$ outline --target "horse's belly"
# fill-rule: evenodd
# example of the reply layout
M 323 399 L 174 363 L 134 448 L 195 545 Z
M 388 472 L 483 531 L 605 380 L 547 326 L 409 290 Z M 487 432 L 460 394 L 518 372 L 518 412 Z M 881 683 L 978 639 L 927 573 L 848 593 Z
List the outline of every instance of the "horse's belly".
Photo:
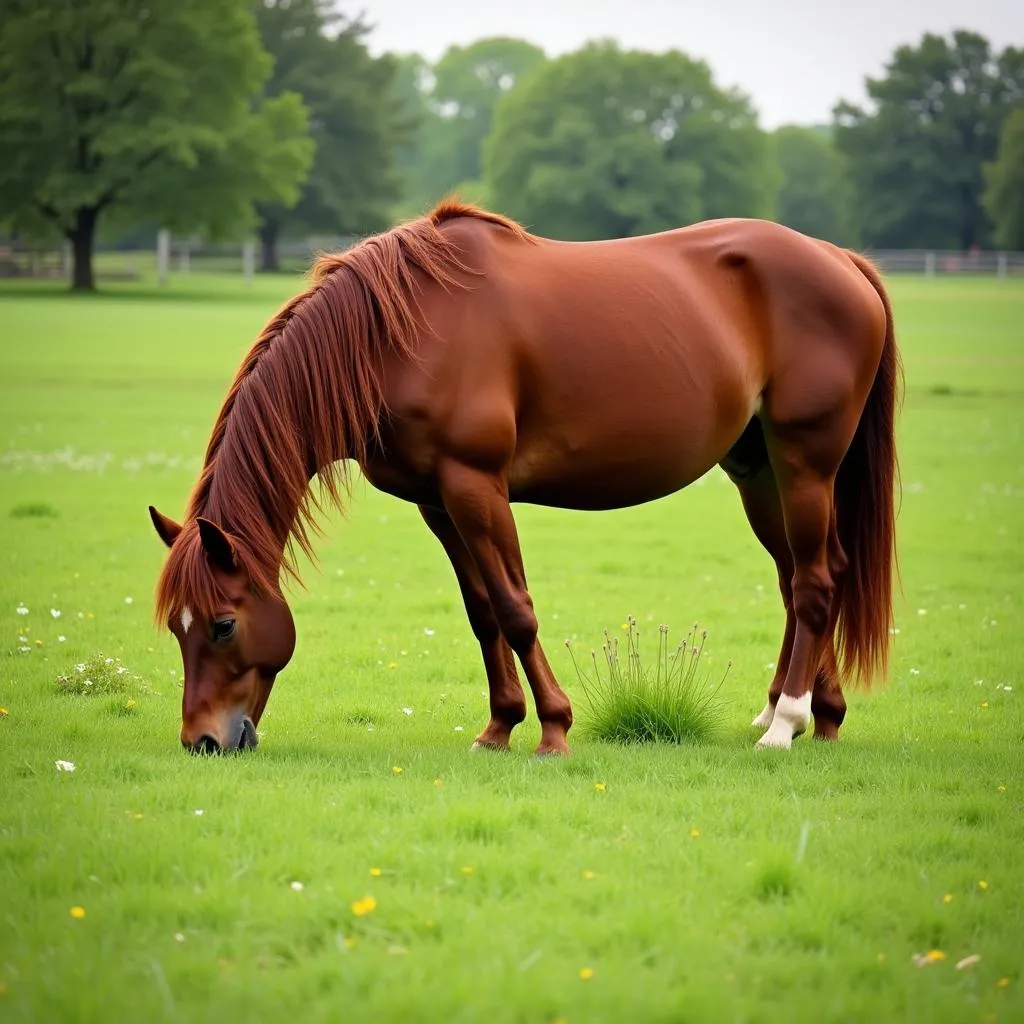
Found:
M 510 497 L 514 501 L 581 510 L 611 509 L 641 504 L 672 493 L 694 482 L 723 458 L 735 437 L 731 435 L 743 426 L 709 431 L 691 423 L 689 431 L 684 417 L 665 415 L 652 422 L 636 421 L 621 423 L 614 416 L 574 423 L 571 431 L 554 428 L 545 436 L 518 449 L 510 475 Z

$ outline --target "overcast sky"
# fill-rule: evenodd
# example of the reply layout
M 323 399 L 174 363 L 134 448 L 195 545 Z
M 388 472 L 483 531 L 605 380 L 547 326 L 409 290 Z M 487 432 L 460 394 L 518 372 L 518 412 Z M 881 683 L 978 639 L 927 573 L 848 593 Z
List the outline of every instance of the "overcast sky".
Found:
M 1000 50 L 1007 45 L 1024 46 L 1024 0 L 821 0 L 645 0 L 341 0 L 340 8 L 351 15 L 364 10 L 367 21 L 375 27 L 369 42 L 374 51 L 418 52 L 434 60 L 452 43 L 465 44 L 489 35 L 508 35 L 530 39 L 551 56 L 576 49 L 591 38 L 616 38 L 622 46 L 656 51 L 675 48 L 709 63 L 719 84 L 737 86 L 751 96 L 766 128 L 783 123 L 813 123 L 831 120 L 831 109 L 839 99 L 864 100 L 863 77 L 878 74 L 896 45 L 917 41 L 925 31 L 944 34 L 960 26 L 982 33 Z

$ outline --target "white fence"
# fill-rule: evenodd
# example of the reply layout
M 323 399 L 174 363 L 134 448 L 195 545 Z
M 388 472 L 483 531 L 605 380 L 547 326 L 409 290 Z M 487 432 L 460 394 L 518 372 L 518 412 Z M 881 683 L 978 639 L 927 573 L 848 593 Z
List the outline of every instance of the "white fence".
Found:
M 171 276 L 194 273 L 215 273 L 241 276 L 248 284 L 257 269 L 259 251 L 254 241 L 212 245 L 193 239 L 174 238 L 160 231 L 156 249 L 114 250 L 99 246 L 95 258 L 95 270 L 98 281 L 155 279 L 165 284 Z M 971 252 L 912 250 L 866 250 L 887 274 L 916 274 L 931 277 L 961 275 L 992 276 L 998 278 L 1024 275 L 1024 252 L 977 251 Z M 0 241 L 0 277 L 43 278 L 71 278 L 71 247 L 35 246 Z M 276 248 L 281 269 L 293 272 L 304 272 L 319 252 L 344 250 L 354 243 L 355 238 L 321 236 L 299 241 L 281 242 Z
M 994 275 L 1001 278 L 1024 274 L 1024 253 L 983 250 L 967 252 L 915 250 L 878 250 L 867 252 L 881 267 L 888 274 L 909 273 L 923 274 L 929 277 L 941 275 L 963 274 Z

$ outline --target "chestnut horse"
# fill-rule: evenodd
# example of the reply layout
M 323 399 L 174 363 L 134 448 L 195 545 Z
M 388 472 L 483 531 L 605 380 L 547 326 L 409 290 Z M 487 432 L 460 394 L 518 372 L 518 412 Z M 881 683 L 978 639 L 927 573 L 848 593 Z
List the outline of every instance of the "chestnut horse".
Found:
M 786 614 L 785 633 L 765 708 L 752 724 L 765 730 L 757 745 L 788 748 L 814 715 L 816 738 L 835 739 L 846 712 L 838 666 L 866 681 L 887 665 L 894 557 L 895 406 L 901 373 L 889 301 L 877 271 L 865 258 L 770 222 L 740 219 L 714 221 L 639 238 L 567 244 L 539 237 L 503 217 L 449 200 L 425 216 L 316 261 L 309 286 L 271 318 L 239 369 L 217 419 L 183 526 L 150 509 L 157 532 L 171 549 L 157 588 L 157 617 L 177 636 L 185 668 L 181 742 L 191 750 L 213 752 L 252 745 L 275 677 L 293 655 L 295 629 L 281 590 L 282 576 L 296 576 L 297 549 L 310 554 L 315 514 L 324 502 L 342 503 L 352 459 L 376 488 L 415 504 L 451 560 L 490 685 L 490 721 L 475 743 L 502 749 L 527 711 L 515 658 L 529 680 L 542 730 L 538 753 L 565 753 L 573 713 L 542 649 L 510 502 L 597 511 L 648 502 L 686 487 L 719 463 L 735 482 L 753 532 L 775 561 Z

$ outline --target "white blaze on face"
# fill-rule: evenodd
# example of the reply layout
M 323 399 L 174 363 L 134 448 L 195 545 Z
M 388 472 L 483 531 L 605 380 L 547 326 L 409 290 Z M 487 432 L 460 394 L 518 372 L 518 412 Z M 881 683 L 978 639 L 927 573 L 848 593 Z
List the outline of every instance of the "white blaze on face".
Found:
M 180 619 L 183 630 L 187 635 L 187 633 L 193 621 L 193 616 L 191 611 L 188 607 L 184 607 L 181 613 Z

